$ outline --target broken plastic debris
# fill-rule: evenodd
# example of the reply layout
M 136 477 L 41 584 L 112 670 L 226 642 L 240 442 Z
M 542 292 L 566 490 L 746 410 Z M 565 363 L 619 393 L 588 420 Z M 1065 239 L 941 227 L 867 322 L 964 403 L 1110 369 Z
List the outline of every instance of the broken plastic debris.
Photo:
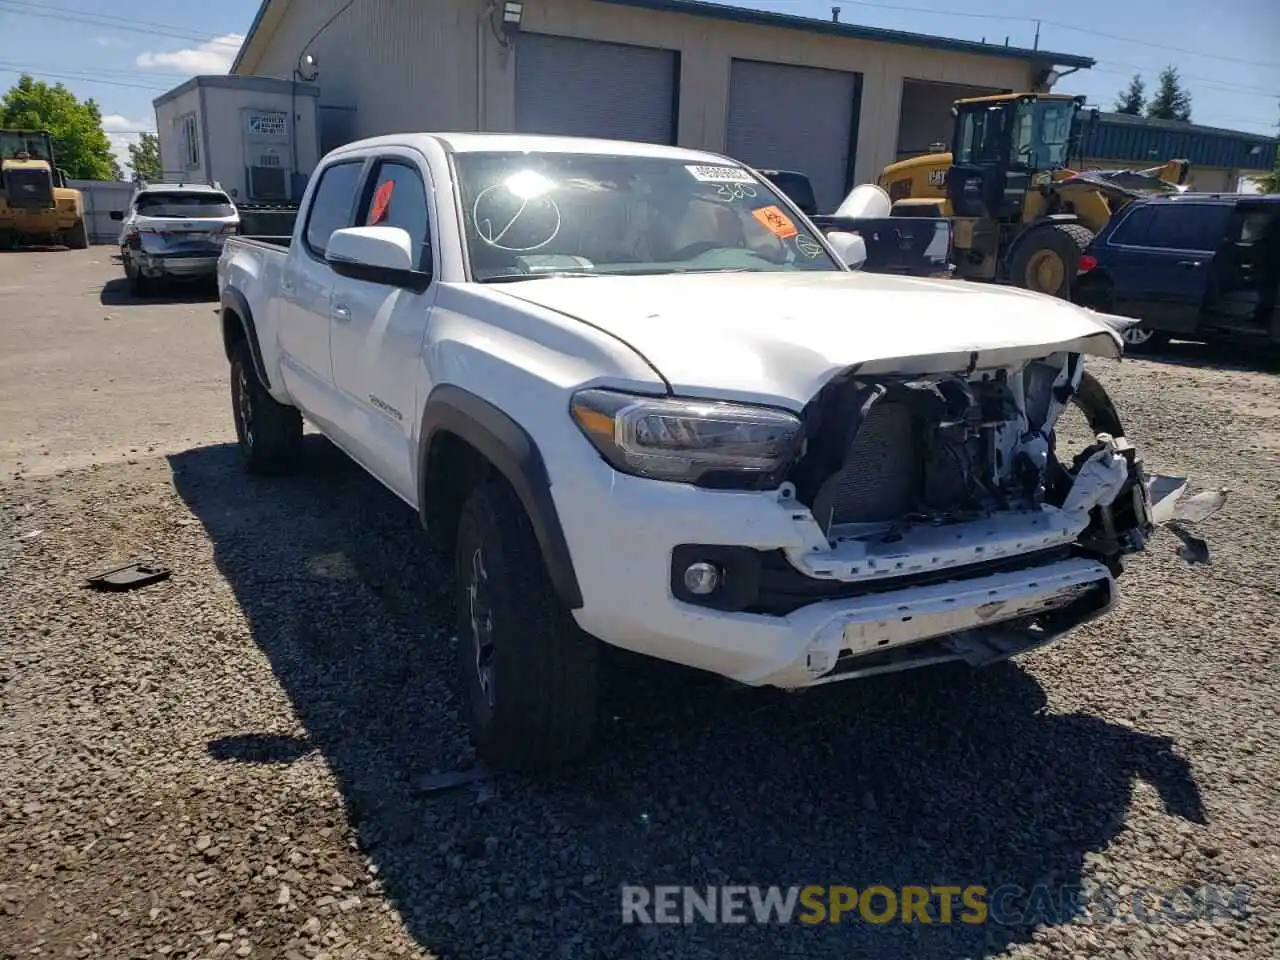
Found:
M 1183 527 L 1179 520 L 1171 520 L 1165 526 L 1182 541 L 1182 546 L 1179 547 L 1178 552 L 1183 559 L 1192 564 L 1208 564 L 1210 559 L 1209 549 L 1206 541 L 1192 534 Z
M 467 770 L 463 771 L 453 771 L 436 774 L 428 774 L 418 779 L 414 785 L 419 792 L 429 793 L 446 791 L 472 783 L 492 778 L 496 775 L 494 771 L 480 763 Z
M 134 589 L 168 579 L 172 570 L 152 559 L 148 558 L 137 561 L 90 576 L 87 580 L 87 585 L 95 589 L 109 591 L 121 591 Z

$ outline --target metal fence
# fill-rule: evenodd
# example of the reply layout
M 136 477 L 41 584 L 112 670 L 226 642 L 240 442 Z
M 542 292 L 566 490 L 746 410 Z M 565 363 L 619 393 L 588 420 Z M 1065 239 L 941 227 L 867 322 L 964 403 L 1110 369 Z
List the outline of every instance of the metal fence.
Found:
M 131 182 L 118 181 L 69 180 L 67 185 L 81 191 L 90 243 L 115 243 L 120 233 L 120 223 L 109 218 L 112 210 L 126 211 L 135 187 Z

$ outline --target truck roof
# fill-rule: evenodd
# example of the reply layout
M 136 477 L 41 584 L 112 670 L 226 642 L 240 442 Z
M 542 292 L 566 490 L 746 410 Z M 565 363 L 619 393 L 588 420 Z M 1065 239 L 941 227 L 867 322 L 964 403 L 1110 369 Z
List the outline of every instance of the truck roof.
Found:
M 455 153 L 526 151 L 548 153 L 576 153 L 646 157 L 687 161 L 691 163 L 714 163 L 722 165 L 729 161 L 723 155 L 674 146 L 627 141 L 579 137 L 501 133 L 429 133 L 425 132 L 381 136 L 352 142 L 338 149 L 335 153 L 381 146 L 420 146 L 429 141 L 436 141 L 447 151 Z

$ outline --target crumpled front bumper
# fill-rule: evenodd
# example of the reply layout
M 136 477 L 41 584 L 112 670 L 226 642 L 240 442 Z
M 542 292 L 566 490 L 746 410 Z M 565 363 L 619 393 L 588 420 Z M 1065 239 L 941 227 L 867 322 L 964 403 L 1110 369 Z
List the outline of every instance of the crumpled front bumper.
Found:
M 782 491 L 728 493 L 626 476 L 601 465 L 585 467 L 551 488 L 573 557 L 607 557 L 609 562 L 575 565 L 584 605 L 573 613 L 582 629 L 612 645 L 712 672 L 746 684 L 796 688 L 952 660 L 982 665 L 1047 644 L 1109 609 L 1116 599 L 1115 572 L 1104 558 L 1081 556 L 1073 545 L 1091 523 L 1088 509 L 1068 517 L 1053 508 L 976 524 L 969 529 L 923 528 L 918 539 L 900 541 L 893 552 L 868 550 L 865 544 L 829 542 L 808 510 Z M 785 575 L 830 592 L 777 611 L 716 609 L 679 599 L 673 586 L 676 558 L 702 544 L 782 560 Z

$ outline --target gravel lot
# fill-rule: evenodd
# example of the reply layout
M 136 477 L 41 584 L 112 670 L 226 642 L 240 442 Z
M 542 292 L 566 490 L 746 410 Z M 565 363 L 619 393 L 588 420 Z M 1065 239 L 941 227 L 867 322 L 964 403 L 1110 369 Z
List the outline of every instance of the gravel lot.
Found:
M 442 793 L 423 789 L 432 773 L 464 769 L 471 760 L 449 667 L 447 581 L 407 510 L 316 436 L 308 441 L 309 470 L 297 479 L 255 482 L 237 468 L 213 305 L 192 295 L 178 302 L 127 303 L 107 249 L 0 255 L 0 957 L 805 957 L 1273 957 L 1280 954 L 1280 736 L 1277 641 L 1280 636 L 1280 383 L 1274 371 L 1189 345 L 1162 359 L 1092 365 L 1117 399 L 1151 469 L 1233 488 L 1227 510 L 1202 529 L 1214 552 L 1211 566 L 1188 566 L 1166 532 L 1128 569 L 1119 610 L 1060 645 L 979 674 L 947 670 L 832 687 L 795 697 L 735 689 L 658 666 L 627 670 L 615 681 L 600 759 L 560 780 L 494 778 Z M 1072 884 L 1118 888 L 1213 884 L 1251 888 L 1241 917 L 1179 924 L 900 925 L 623 927 L 618 920 L 621 884 Z M 80 588 L 86 572 L 148 554 L 172 565 L 173 579 L 129 594 L 97 594 Z

